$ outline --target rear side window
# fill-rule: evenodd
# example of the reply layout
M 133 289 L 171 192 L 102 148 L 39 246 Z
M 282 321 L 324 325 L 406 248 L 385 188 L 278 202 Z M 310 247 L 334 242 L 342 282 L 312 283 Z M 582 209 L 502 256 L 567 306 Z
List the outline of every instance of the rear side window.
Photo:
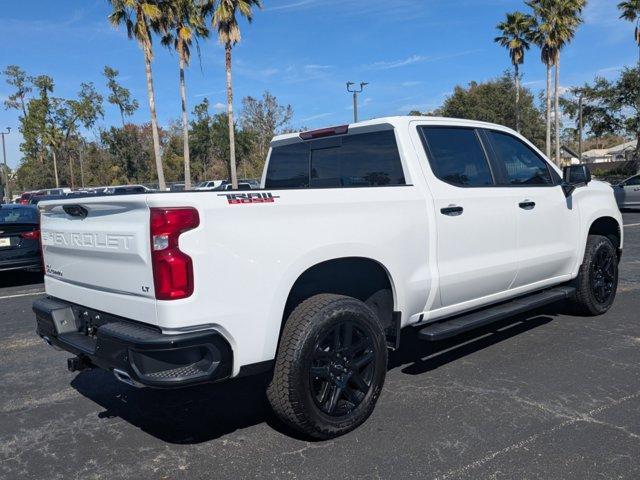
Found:
M 301 142 L 273 148 L 270 158 L 265 184 L 265 188 L 274 189 L 305 188 L 309 186 L 309 160 L 310 150 L 308 144 Z
M 432 170 L 438 178 L 453 185 L 465 187 L 475 187 L 492 186 L 494 182 L 487 158 L 477 133 L 475 129 L 465 128 L 421 127 L 422 136 Z
M 490 137 L 499 162 L 505 166 L 506 172 L 506 180 L 509 185 L 545 186 L 554 184 L 547 163 L 535 152 L 527 145 L 520 140 L 508 134 L 495 131 L 487 131 Z
M 319 140 L 277 147 L 272 150 L 265 186 L 267 188 L 336 188 L 394 186 L 406 184 L 393 129 L 384 131 L 349 135 L 326 140 Z

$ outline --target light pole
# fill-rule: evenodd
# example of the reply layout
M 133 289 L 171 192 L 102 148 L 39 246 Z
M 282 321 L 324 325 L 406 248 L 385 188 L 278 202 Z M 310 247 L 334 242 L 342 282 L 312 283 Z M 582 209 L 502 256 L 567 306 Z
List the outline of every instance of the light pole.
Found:
M 358 94 L 363 91 L 364 87 L 368 85 L 368 82 L 361 82 L 358 90 L 352 88 L 355 83 L 350 81 L 346 83 L 347 87 L 347 91 L 353 94 L 353 105 L 354 123 L 358 123 Z
M 583 143 L 583 127 L 584 129 L 583 120 L 583 94 L 580 94 L 578 103 L 579 105 L 579 162 L 582 163 Z
M 3 164 L 3 173 L 4 183 L 3 185 L 4 189 L 3 196 L 5 203 L 9 203 L 10 199 L 9 198 L 9 185 L 6 154 L 5 141 L 5 135 L 9 135 L 12 127 L 6 127 L 6 132 L 0 132 L 0 134 L 2 137 Z

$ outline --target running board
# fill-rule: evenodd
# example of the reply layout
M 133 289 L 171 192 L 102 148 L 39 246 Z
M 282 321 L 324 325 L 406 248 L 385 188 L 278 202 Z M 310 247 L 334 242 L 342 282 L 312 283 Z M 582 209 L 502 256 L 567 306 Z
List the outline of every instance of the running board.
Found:
M 566 299 L 575 293 L 575 287 L 557 287 L 500 304 L 471 312 L 458 317 L 429 325 L 419 331 L 419 338 L 423 340 L 435 341 L 450 338 L 466 332 L 542 306 Z

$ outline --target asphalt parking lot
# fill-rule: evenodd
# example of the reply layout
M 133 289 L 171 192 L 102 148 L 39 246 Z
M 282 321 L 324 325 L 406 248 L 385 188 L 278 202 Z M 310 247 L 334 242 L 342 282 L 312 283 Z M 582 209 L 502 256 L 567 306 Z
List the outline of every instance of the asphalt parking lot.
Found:
M 173 391 L 138 390 L 118 382 L 110 373 L 94 370 L 73 374 L 66 371 L 66 353 L 52 350 L 35 335 L 31 303 L 43 291 L 39 275 L 2 274 L 0 281 L 0 479 L 223 478 L 324 478 L 543 479 L 640 478 L 640 212 L 624 213 L 626 241 L 617 300 L 610 313 L 600 318 L 582 318 L 565 315 L 558 304 L 452 341 L 431 344 L 418 342 L 410 330 L 403 335 L 403 349 L 391 356 L 386 385 L 374 414 L 362 428 L 334 441 L 309 442 L 284 427 L 270 413 L 264 393 L 265 377 L 239 379 L 223 384 Z

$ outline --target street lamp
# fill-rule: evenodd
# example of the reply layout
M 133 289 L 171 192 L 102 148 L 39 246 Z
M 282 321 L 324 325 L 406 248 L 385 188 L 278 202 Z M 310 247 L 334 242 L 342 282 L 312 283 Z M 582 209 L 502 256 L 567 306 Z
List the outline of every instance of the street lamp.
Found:
M 6 127 L 6 132 L 0 132 L 2 139 L 3 163 L 3 174 L 4 182 L 3 186 L 4 188 L 3 197 L 5 203 L 9 203 L 10 200 L 9 195 L 9 185 L 7 164 L 5 142 L 5 135 L 9 135 L 12 127 Z
M 369 84 L 368 82 L 361 82 L 358 90 L 352 88 L 355 83 L 350 81 L 346 83 L 347 87 L 347 91 L 353 94 L 353 103 L 354 123 L 358 123 L 358 94 L 362 92 L 365 86 Z

